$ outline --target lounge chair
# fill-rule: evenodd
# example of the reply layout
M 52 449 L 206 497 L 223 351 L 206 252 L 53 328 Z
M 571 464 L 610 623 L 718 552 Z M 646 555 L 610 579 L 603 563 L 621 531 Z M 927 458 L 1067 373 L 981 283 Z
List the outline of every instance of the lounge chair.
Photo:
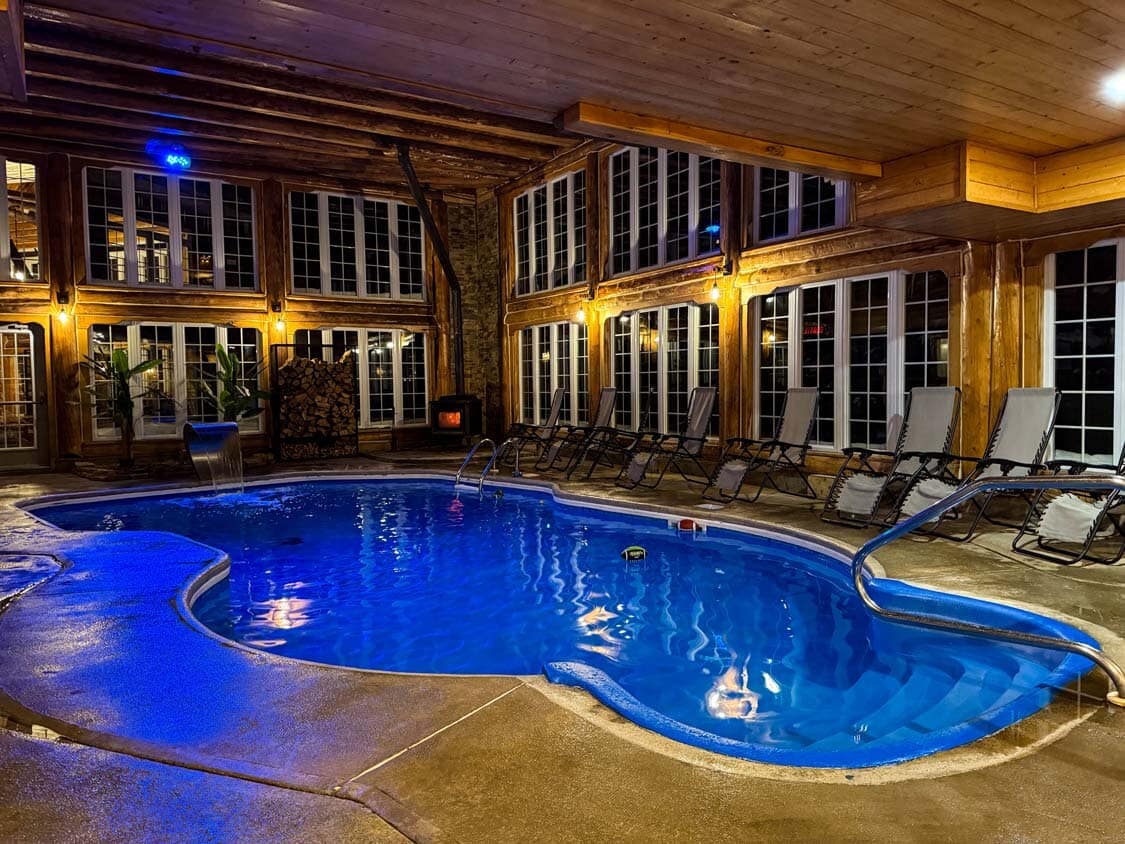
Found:
M 1012 548 L 1017 552 L 1064 564 L 1070 564 L 1085 560 L 1105 564 L 1115 564 L 1125 556 L 1125 495 L 1115 490 L 1100 496 L 1061 490 L 1057 492 L 1042 491 L 1037 494 L 1024 522 L 1012 543 Z M 1050 471 L 1072 475 L 1113 474 L 1125 477 L 1125 448 L 1116 464 L 1093 464 L 1070 460 L 1055 460 L 1047 463 Z
M 522 423 L 516 423 L 512 425 L 502 445 L 501 462 L 505 464 L 518 463 L 518 459 L 525 447 L 530 446 L 540 453 L 554 437 L 559 427 L 559 419 L 566 392 L 565 387 L 559 387 L 553 393 L 547 419 L 541 426 Z
M 569 477 L 580 462 L 585 450 L 600 437 L 609 435 L 614 432 L 610 424 L 615 407 L 617 391 L 615 387 L 603 387 L 600 392 L 594 420 L 591 425 L 562 425 L 557 428 L 551 441 L 546 444 L 535 466 L 536 471 L 547 472 L 562 468 Z
M 700 462 L 717 393 L 716 387 L 695 387 L 691 393 L 682 432 L 653 435 L 638 434 L 632 444 L 620 450 L 625 461 L 616 480 L 618 485 L 631 489 L 638 487 L 657 488 L 670 468 L 674 468 L 686 481 L 704 483 L 710 474 Z M 698 471 L 699 479 L 693 479 L 683 468 L 689 464 Z M 645 480 L 656 465 L 660 468 L 652 480 Z
M 760 475 L 761 479 L 753 496 L 744 500 L 752 503 L 757 500 L 767 484 L 777 491 L 812 498 L 816 496 L 805 471 L 805 462 L 815 424 L 819 393 L 818 388 L 789 388 L 786 394 L 782 415 L 782 422 L 776 438 L 763 440 L 744 438 L 730 438 L 703 493 L 703 498 L 711 500 L 734 501 L 738 497 L 748 475 L 752 473 Z M 778 476 L 795 475 L 803 486 L 801 490 L 783 489 L 777 483 Z
M 951 462 L 974 463 L 974 468 L 957 484 L 922 467 L 915 474 L 903 499 L 898 517 L 909 517 L 942 500 L 956 488 L 976 480 L 997 477 L 1025 477 L 1044 469 L 1043 457 L 1052 433 L 1061 394 L 1053 388 L 1012 388 L 1006 395 L 983 456 L 979 458 L 936 453 L 919 455 L 920 459 L 940 461 L 940 475 L 947 475 Z M 921 531 L 957 541 L 966 541 L 974 535 L 982 519 L 998 525 L 1019 528 L 1023 521 L 1008 522 L 989 514 L 989 509 L 999 494 L 994 490 L 970 501 L 974 512 L 964 533 L 952 533 L 943 529 L 943 523 L 960 519 L 958 513 L 950 512 Z M 1027 506 L 1031 506 L 1033 497 L 1024 490 L 1013 494 L 1023 499 Z
M 821 517 L 826 522 L 864 527 L 876 523 L 885 523 L 900 507 L 909 482 L 921 472 L 933 477 L 942 477 L 943 470 L 948 471 L 948 461 L 944 458 L 922 459 L 925 454 L 949 455 L 960 412 L 961 394 L 957 387 L 921 387 L 911 390 L 897 442 L 893 451 L 854 447 L 844 449 L 845 458 L 828 493 Z M 948 473 L 943 479 L 955 483 L 957 478 Z M 880 467 L 875 461 L 884 461 Z

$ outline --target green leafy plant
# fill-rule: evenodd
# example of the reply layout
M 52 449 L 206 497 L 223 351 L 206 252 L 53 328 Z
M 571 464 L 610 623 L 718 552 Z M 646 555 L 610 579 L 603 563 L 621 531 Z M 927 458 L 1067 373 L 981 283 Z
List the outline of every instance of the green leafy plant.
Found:
M 248 385 L 260 383 L 261 365 L 256 365 L 244 367 L 237 355 L 229 352 L 221 345 L 215 346 L 218 363 L 217 381 L 218 389 L 214 388 L 209 377 L 202 378 L 202 387 L 210 399 L 214 401 L 224 421 L 235 422 L 256 416 L 262 412 L 259 402 L 270 398 L 270 393 Z
M 127 354 L 122 348 L 114 351 L 108 359 L 85 358 L 83 364 L 101 384 L 93 384 L 86 387 L 96 400 L 106 400 L 114 422 L 121 431 L 122 454 L 121 465 L 130 466 L 134 463 L 134 412 L 136 399 L 161 394 L 155 387 L 145 388 L 134 393 L 134 380 L 144 373 L 157 367 L 163 362 L 159 359 L 151 359 L 130 367 Z M 108 396 L 101 394 L 99 390 L 108 388 Z

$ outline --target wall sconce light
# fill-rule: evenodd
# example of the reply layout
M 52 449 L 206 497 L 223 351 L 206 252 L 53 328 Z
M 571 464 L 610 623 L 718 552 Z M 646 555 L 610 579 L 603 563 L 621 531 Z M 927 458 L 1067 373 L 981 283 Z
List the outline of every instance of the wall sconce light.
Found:
M 719 300 L 721 293 L 717 280 L 715 280 L 710 290 L 710 299 L 716 302 Z
M 587 316 L 584 304 L 580 306 L 576 314 L 576 318 L 577 322 L 581 324 L 586 322 Z
M 279 316 L 274 322 L 274 326 L 275 330 L 279 333 L 284 333 L 285 327 L 285 323 L 283 319 Z

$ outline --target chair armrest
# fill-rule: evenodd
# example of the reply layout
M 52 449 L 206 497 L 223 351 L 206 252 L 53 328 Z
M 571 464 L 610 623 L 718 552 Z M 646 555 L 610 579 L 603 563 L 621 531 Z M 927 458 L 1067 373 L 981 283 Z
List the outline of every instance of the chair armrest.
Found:
M 842 453 L 847 457 L 856 456 L 864 457 L 879 456 L 893 457 L 896 453 L 892 451 L 853 446 L 842 449 Z
M 1117 473 L 1119 467 L 1115 464 L 1101 464 L 1089 463 L 1082 461 L 1065 459 L 1051 460 L 1046 465 L 1047 468 L 1056 472 L 1060 470 L 1066 469 L 1068 474 L 1080 474 L 1086 471 L 1093 470 L 1112 472 Z

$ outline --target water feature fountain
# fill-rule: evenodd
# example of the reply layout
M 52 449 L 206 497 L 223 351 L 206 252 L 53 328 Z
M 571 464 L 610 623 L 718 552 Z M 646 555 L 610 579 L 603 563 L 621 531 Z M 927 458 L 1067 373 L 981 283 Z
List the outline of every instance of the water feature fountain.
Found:
M 210 482 L 214 491 L 244 491 L 242 458 L 238 427 L 236 422 L 202 423 L 189 423 L 184 424 L 183 433 L 184 442 L 193 466 L 200 481 Z

